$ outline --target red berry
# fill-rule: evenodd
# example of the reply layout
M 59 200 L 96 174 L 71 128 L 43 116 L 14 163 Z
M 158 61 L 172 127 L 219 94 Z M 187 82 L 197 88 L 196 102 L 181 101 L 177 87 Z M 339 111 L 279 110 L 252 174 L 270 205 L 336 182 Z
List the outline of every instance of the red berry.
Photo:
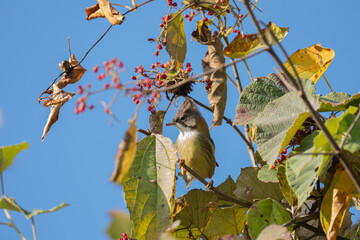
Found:
M 121 61 L 119 61 L 118 66 L 120 68 L 124 67 L 123 66 L 123 62 Z
M 275 169 L 276 166 L 273 164 L 271 167 L 271 169 Z
M 164 24 L 160 23 L 162 24 L 158 25 L 162 28 L 164 27 Z
M 225 3 L 225 0 L 223 0 L 219 1 L 223 4 Z
M 189 16 L 190 15 L 186 14 L 185 13 L 184 18 L 189 18 Z
M 156 57 L 159 56 L 159 51 L 156 51 L 155 54 Z
M 158 50 L 162 50 L 162 45 L 159 44 L 157 47 Z
M 205 82 L 209 84 L 211 81 L 208 77 L 205 81 Z
M 140 102 L 141 101 L 137 100 L 136 99 L 135 104 L 139 104 Z
M 138 78 L 136 76 L 132 76 L 132 80 L 136 80 Z
M 177 7 L 177 3 L 175 2 L 173 3 L 172 4 L 173 7 Z
M 105 67 L 106 72 L 107 71 L 110 71 L 111 67 L 109 65 Z
M 192 70 L 191 66 L 190 68 L 189 66 L 186 70 L 187 72 L 191 72 Z
M 131 92 L 135 92 L 136 91 L 136 87 L 132 87 L 130 90 Z
M 236 33 L 240 32 L 238 31 L 240 30 L 235 29 L 231 32 Z
M 286 156 L 282 154 L 281 155 L 281 160 L 286 160 Z
M 102 73 L 98 75 L 98 80 L 102 80 L 107 76 L 103 73 Z
M 187 62 L 186 64 L 186 68 L 191 67 L 191 63 Z
M 166 79 L 167 77 L 167 75 L 166 74 L 162 74 L 161 77 L 162 79 Z
M 148 41 L 154 41 L 154 39 L 152 38 L 148 38 Z
M 212 16 L 213 14 L 212 10 L 211 12 L 210 10 L 207 14 L 207 15 Z
M 94 66 L 93 68 L 93 72 L 96 73 L 98 72 L 99 68 L 98 66 Z
M 287 153 L 287 149 L 284 149 L 282 152 L 282 154 L 286 154 Z
M 242 38 L 245 38 L 243 39 L 247 38 L 247 34 L 243 33 L 242 36 Z
M 105 90 L 106 89 L 110 88 L 110 84 L 108 83 L 107 82 L 104 86 Z
M 79 112 L 78 108 L 75 108 L 74 111 L 75 114 L 79 114 Z
M 153 109 L 153 108 L 150 104 L 147 108 L 148 111 L 152 111 Z
M 112 64 L 116 63 L 117 59 L 115 58 L 114 58 L 109 62 Z
M 230 9 L 226 9 L 226 12 L 229 13 L 230 13 Z
M 237 16 L 241 19 L 243 16 L 243 14 L 241 13 Z
M 217 5 L 214 6 L 215 9 L 219 9 L 219 6 Z
M 155 67 L 155 65 L 153 63 L 151 66 L 151 69 L 154 69 Z
M 159 86 L 163 84 L 163 81 L 162 80 L 158 80 L 157 84 L 159 85 Z
M 148 99 L 151 103 L 154 102 L 154 98 L 152 97 Z
M 219 34 L 218 31 L 214 31 L 213 34 L 213 35 L 217 36 Z
M 110 63 L 108 61 L 104 61 L 103 64 L 105 66 L 106 66 Z
M 90 84 L 88 84 L 87 87 L 89 89 L 91 89 L 92 85 Z
M 119 83 L 118 83 L 114 86 L 118 89 L 120 89 L 122 85 Z
M 105 113 L 109 114 L 110 112 L 109 108 L 107 106 L 105 109 Z
M 189 23 L 191 20 L 192 22 L 193 17 L 192 16 L 188 18 Z
M 203 20 L 205 22 L 209 21 L 207 20 L 209 19 L 205 17 Z
M 134 68 L 134 71 L 135 73 L 138 72 L 138 68 Z
M 79 88 L 78 91 L 79 96 L 80 95 L 83 94 L 83 90 L 84 92 L 83 88 Z
M 94 109 L 94 105 L 90 105 L 89 108 L 90 110 Z
M 276 161 L 279 165 L 281 162 L 281 160 L 280 159 L 276 159 Z
M 151 114 L 155 114 L 156 112 L 156 110 L 154 108 L 151 112 Z

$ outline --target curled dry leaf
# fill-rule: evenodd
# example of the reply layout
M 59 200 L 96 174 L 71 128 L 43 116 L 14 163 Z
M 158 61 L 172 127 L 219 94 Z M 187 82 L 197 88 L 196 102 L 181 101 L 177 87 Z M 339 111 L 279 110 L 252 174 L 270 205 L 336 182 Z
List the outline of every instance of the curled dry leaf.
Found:
M 203 20 L 202 20 L 198 22 L 196 30 L 191 33 L 193 39 L 202 44 L 205 45 L 211 44 L 211 31 L 208 27 L 206 22 Z
M 87 17 L 87 20 L 89 20 L 101 17 L 105 17 L 110 23 L 114 25 L 118 24 L 119 25 L 124 21 L 125 17 L 113 7 L 111 5 L 108 0 L 97 0 L 98 4 L 97 4 L 85 9 Z
M 59 116 L 59 112 L 62 106 L 70 99 L 75 95 L 75 93 L 62 91 L 57 85 L 58 84 L 54 84 L 52 89 L 53 93 L 49 98 L 50 99 L 44 102 L 44 107 L 46 107 L 51 106 L 50 113 L 43 131 L 42 140 L 43 141 L 47 133 L 50 129 L 53 124 L 57 121 Z
M 226 70 L 225 68 L 221 68 L 209 74 L 204 75 L 204 79 L 210 79 L 212 84 L 210 89 L 208 93 L 208 98 L 210 105 L 210 107 L 213 111 L 213 120 L 211 128 L 221 125 L 226 105 L 227 99 L 227 91 Z M 203 71 L 206 72 L 210 70 L 216 69 L 222 66 L 225 62 L 225 58 L 222 49 L 223 49 L 223 45 L 218 37 L 213 37 L 210 44 L 208 46 L 208 51 L 205 56 L 202 62 Z
M 136 115 L 134 115 L 133 119 L 130 120 L 130 126 L 128 130 L 127 130 L 123 139 L 119 145 L 117 153 L 115 159 L 115 167 L 110 179 L 110 181 L 117 183 L 119 183 L 128 171 L 135 158 L 137 147 L 136 143 L 137 143 L 136 120 Z
M 161 110 L 150 115 L 149 119 L 150 127 L 150 132 L 156 134 L 162 134 L 163 130 L 163 125 L 164 117 L 166 112 Z

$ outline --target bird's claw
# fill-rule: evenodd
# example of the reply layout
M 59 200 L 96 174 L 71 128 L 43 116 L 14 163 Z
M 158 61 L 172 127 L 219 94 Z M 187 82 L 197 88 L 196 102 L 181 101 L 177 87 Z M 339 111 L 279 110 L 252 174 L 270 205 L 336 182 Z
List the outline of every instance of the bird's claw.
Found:
M 214 182 L 211 178 L 210 181 L 205 187 L 206 190 L 209 191 L 213 190 L 213 186 Z

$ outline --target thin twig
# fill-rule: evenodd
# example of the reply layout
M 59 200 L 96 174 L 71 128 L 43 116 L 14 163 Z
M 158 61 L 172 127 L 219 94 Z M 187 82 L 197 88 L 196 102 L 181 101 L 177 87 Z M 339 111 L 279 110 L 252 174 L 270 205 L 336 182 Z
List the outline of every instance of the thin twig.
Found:
M 267 41 L 264 34 L 261 30 L 259 25 L 254 15 L 250 10 L 249 0 L 245 0 L 245 6 L 248 10 L 255 26 L 263 43 L 266 47 L 267 50 L 284 73 L 287 79 L 289 79 L 296 89 L 300 97 L 308 109 L 317 125 L 324 134 L 332 148 L 333 148 L 334 154 L 338 155 L 339 160 L 347 172 L 354 184 L 358 192 L 360 192 L 360 179 L 358 179 L 354 171 L 344 155 L 342 151 L 336 143 L 329 131 L 321 120 L 319 116 L 309 101 L 302 86 L 301 81 L 294 68 L 292 63 L 290 62 L 293 69 L 296 74 L 296 81 L 294 78 L 284 66 L 270 44 Z M 272 32 L 271 33 L 273 38 L 277 41 L 280 48 L 289 61 L 290 60 L 286 52 L 282 46 Z
M 35 240 L 37 240 L 36 230 L 35 225 L 34 217 L 31 217 L 32 224 L 33 238 Z
M 244 60 L 244 63 L 247 69 L 249 75 L 252 82 L 254 82 L 251 72 L 246 60 Z
M 69 56 L 71 59 L 71 50 L 70 43 L 70 39 L 68 36 L 68 44 Z
M 227 200 L 235 203 L 243 207 L 250 208 L 252 205 L 253 204 L 249 201 L 241 199 L 238 199 L 227 194 L 221 191 L 217 188 L 215 187 L 209 188 L 212 190 L 216 193 L 222 197 Z M 183 168 L 197 179 L 206 186 L 209 184 L 205 179 L 200 176 L 195 172 L 188 166 L 184 163 L 182 163 L 181 167 L 183 167 Z M 179 163 L 180 162 L 180 158 L 177 162 Z
M 246 138 L 243 133 L 238 129 L 236 125 L 233 125 L 233 122 L 228 118 L 224 116 L 223 117 L 223 118 L 228 124 L 232 126 L 235 130 L 241 137 L 249 148 L 253 150 L 251 151 L 254 151 L 254 149 L 252 145 Z M 187 96 L 190 98 L 197 104 L 202 107 L 208 110 L 209 111 L 213 112 L 213 110 L 207 106 L 195 99 L 190 96 Z
M 151 134 L 151 132 L 146 131 L 142 129 L 137 129 L 137 132 L 139 132 L 147 136 L 150 136 Z
M 345 143 L 346 140 L 355 126 L 358 121 L 359 121 L 360 117 L 360 110 L 358 110 L 358 112 L 354 120 L 350 126 L 348 130 L 345 134 L 340 144 L 339 145 L 340 149 L 343 149 L 343 147 Z M 360 104 L 359 107 L 360 109 Z
M 237 84 L 238 92 L 239 90 L 239 95 L 241 94 L 243 90 L 242 87 L 241 83 L 240 78 L 236 64 L 236 63 L 233 58 L 230 58 L 230 62 L 234 73 Z M 224 41 L 226 46 L 230 45 L 229 44 L 229 42 L 227 38 L 228 37 L 224 37 Z M 245 59 L 244 60 L 245 62 Z
M 136 10 L 138 8 L 154 0 L 149 0 L 145 2 L 144 2 L 139 5 L 138 5 L 124 13 L 125 14 L 121 14 L 124 16 L 131 12 Z
M 331 92 L 335 92 L 334 91 L 328 81 L 324 74 L 324 72 L 322 75 L 327 84 L 331 91 Z
M 262 49 L 261 49 L 246 56 L 242 57 L 238 59 L 233 62 L 227 63 L 228 64 L 223 64 L 216 68 L 211 69 L 193 77 L 185 79 L 184 80 L 165 88 L 159 89 L 156 91 L 162 91 L 160 92 L 168 91 L 172 90 L 189 82 L 191 82 L 199 78 L 205 76 L 203 75 L 208 75 L 216 71 L 226 68 L 244 60 L 255 56 L 269 49 L 266 47 Z
M 231 81 L 229 82 L 232 82 L 235 87 L 237 88 L 237 85 L 236 84 L 231 78 L 228 74 L 227 72 L 226 74 L 227 78 Z
M 26 239 L 20 231 L 16 226 L 13 221 L 11 216 L 8 210 L 7 209 L 3 209 L 7 218 L 8 218 L 9 222 L 8 226 L 11 226 L 18 234 L 21 238 L 22 240 L 26 240 Z

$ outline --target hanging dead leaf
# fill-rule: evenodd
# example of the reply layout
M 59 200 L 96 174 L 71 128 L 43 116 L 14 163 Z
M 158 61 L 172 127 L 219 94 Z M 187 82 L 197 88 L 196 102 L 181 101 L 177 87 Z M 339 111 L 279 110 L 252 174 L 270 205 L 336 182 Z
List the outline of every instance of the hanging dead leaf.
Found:
M 253 34 L 247 34 L 247 38 L 243 38 L 241 34 L 237 35 L 233 41 L 224 49 L 225 56 L 232 58 L 239 58 L 245 56 L 258 49 L 264 47 L 264 45 L 258 33 Z M 262 30 L 268 43 L 274 45 L 281 41 L 288 33 L 289 28 L 283 27 L 279 27 L 270 21 L 267 26 Z M 277 38 L 275 40 L 271 33 Z
M 214 71 L 210 74 L 205 74 L 203 79 L 210 79 L 211 83 L 211 87 L 208 93 L 208 98 L 210 105 L 210 107 L 213 111 L 213 118 L 212 125 L 210 129 L 216 126 L 221 126 L 223 117 L 226 105 L 227 97 L 227 83 L 226 68 L 221 68 Z M 208 51 L 205 56 L 202 62 L 203 71 L 205 72 L 216 69 L 224 65 L 225 59 L 222 49 L 223 49 L 223 45 L 218 37 L 213 37 L 210 44 L 208 46 Z
M 163 123 L 164 117 L 166 112 L 160 110 L 150 115 L 149 119 L 150 127 L 150 132 L 156 134 L 162 134 L 163 128 Z
M 70 99 L 75 95 L 75 93 L 62 91 L 57 85 L 58 84 L 54 84 L 52 90 L 53 90 L 53 94 L 49 97 L 49 100 L 45 101 L 44 104 L 45 107 L 51 106 L 50 113 L 43 131 L 42 140 L 43 141 L 47 133 L 50 129 L 53 124 L 57 121 L 59 116 L 59 112 L 62 106 Z
M 320 213 L 320 217 L 321 223 L 326 234 L 329 240 L 335 240 L 337 236 L 344 219 L 345 214 L 346 214 L 351 196 L 355 189 L 355 187 L 351 179 L 345 170 L 338 166 L 332 182 L 330 187 L 326 193 L 321 204 Z
M 65 72 L 64 76 L 60 79 L 57 85 L 60 89 L 62 89 L 68 84 L 73 84 L 79 81 L 83 75 L 85 73 L 86 69 L 80 65 L 75 56 L 73 53 L 70 57 L 69 61 L 64 61 L 61 63 L 59 63 L 59 68 L 64 72 Z
M 326 70 L 332 61 L 335 56 L 335 52 L 329 48 L 323 48 L 320 43 L 303 49 L 298 50 L 290 56 L 288 61 L 285 62 L 284 66 L 289 72 L 292 76 L 296 76 L 291 65 L 289 61 L 290 60 L 294 67 L 298 75 L 301 79 L 304 78 L 310 80 L 312 80 L 315 84 L 322 75 Z
M 136 115 L 134 115 L 133 119 L 130 120 L 130 126 L 128 130 L 127 130 L 123 139 L 119 145 L 117 153 L 115 159 L 115 167 L 110 179 L 110 181 L 114 182 L 115 183 L 119 183 L 128 171 L 135 157 L 137 148 L 137 143 L 136 120 Z
M 208 27 L 207 23 L 203 20 L 200 20 L 197 25 L 197 26 L 196 30 L 191 33 L 193 39 L 202 44 L 205 45 L 211 44 L 211 31 Z
M 124 21 L 125 17 L 113 7 L 112 6 L 109 2 L 109 0 L 97 0 L 98 4 L 97 4 L 85 9 L 87 17 L 87 20 L 89 20 L 101 17 L 105 17 L 110 23 L 114 25 L 118 24 L 119 25 Z

